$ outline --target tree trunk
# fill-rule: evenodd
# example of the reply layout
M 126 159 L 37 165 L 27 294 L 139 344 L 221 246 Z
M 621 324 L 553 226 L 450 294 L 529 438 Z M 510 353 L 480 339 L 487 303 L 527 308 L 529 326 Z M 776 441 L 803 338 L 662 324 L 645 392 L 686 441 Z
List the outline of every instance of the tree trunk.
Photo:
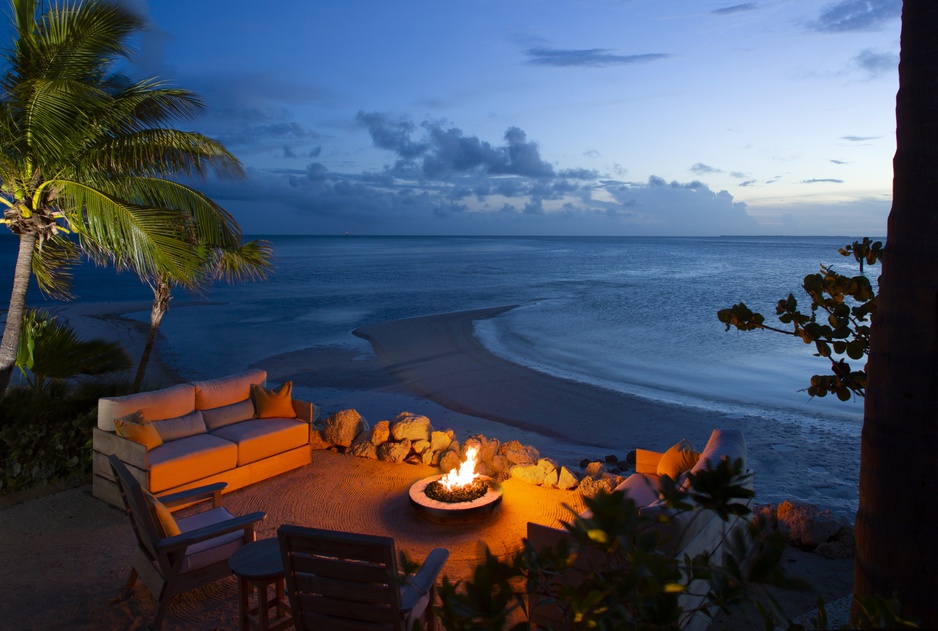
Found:
M 158 280 L 152 288 L 154 293 L 154 301 L 151 308 L 150 327 L 144 349 L 138 366 L 133 385 L 133 392 L 139 392 L 142 386 L 147 366 L 155 344 L 162 318 L 168 310 L 171 297 L 169 284 Z
M 33 233 L 20 234 L 18 253 L 14 271 L 13 285 L 3 336 L 0 342 L 0 398 L 4 394 L 9 384 L 15 364 L 23 325 L 23 318 L 26 307 L 26 295 L 32 271 L 32 258 L 37 242 L 37 235 Z
M 935 483 L 938 448 L 938 232 L 938 36 L 938 3 L 934 0 L 905 0 L 903 4 L 897 116 L 897 150 L 894 160 L 894 199 L 888 222 L 887 245 L 880 282 L 878 307 L 872 330 L 861 451 L 858 512 L 856 522 L 855 595 L 898 596 L 903 615 L 915 618 L 926 628 L 938 627 L 938 500 Z

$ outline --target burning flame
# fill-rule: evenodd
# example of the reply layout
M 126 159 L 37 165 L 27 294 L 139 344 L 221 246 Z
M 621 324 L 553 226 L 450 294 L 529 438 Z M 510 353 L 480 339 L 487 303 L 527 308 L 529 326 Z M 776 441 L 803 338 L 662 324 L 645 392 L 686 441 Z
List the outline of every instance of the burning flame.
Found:
M 478 448 L 474 446 L 468 446 L 466 452 L 466 460 L 462 462 L 458 468 L 452 470 L 439 479 L 439 483 L 448 491 L 452 491 L 454 487 L 459 487 L 470 484 L 479 476 L 474 470 L 477 463 Z

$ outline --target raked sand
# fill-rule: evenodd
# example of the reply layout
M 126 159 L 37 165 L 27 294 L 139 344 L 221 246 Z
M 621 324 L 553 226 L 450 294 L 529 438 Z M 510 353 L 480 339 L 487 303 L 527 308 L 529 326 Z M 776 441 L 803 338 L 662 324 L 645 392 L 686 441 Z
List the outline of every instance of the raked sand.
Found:
M 270 383 L 293 379 L 298 393 L 323 405 L 325 412 L 355 407 L 373 422 L 405 410 L 426 414 L 438 428 L 452 428 L 462 435 L 479 432 L 504 440 L 515 438 L 538 447 L 546 455 L 569 461 L 582 456 L 620 455 L 638 446 L 662 450 L 683 436 L 701 449 L 713 427 L 737 427 L 745 433 L 759 502 L 806 496 L 821 485 L 826 495 L 856 495 L 856 484 L 844 475 L 859 448 L 826 429 L 783 425 L 767 427 L 762 419 L 721 415 L 647 400 L 530 370 L 491 355 L 472 334 L 473 320 L 498 315 L 504 308 L 432 316 L 366 326 L 355 332 L 373 344 L 375 355 L 345 346 L 317 347 L 266 359 L 255 364 L 268 370 Z M 143 629 L 155 604 L 139 584 L 130 600 L 116 601 L 134 542 L 125 516 L 90 496 L 90 485 L 11 505 L 12 498 L 0 498 L 0 583 L 13 587 L 0 602 L 0 619 L 16 628 Z M 402 548 L 418 558 L 438 544 L 454 551 L 445 571 L 454 579 L 468 577 L 481 540 L 505 554 L 519 539 L 527 519 L 549 523 L 567 515 L 562 503 L 579 507 L 577 494 L 508 483 L 508 492 L 519 501 L 480 531 L 442 532 L 414 520 L 401 495 L 411 482 L 428 474 L 423 467 L 383 464 L 320 452 L 312 465 L 226 496 L 225 504 L 236 513 L 262 509 L 269 514 L 259 536 L 271 536 L 282 522 L 392 535 Z M 236 585 L 230 579 L 176 598 L 171 609 L 166 629 L 236 629 Z M 72 305 L 58 310 L 85 336 L 118 339 L 131 351 L 142 346 L 145 325 L 116 317 L 141 305 Z M 786 569 L 809 580 L 829 603 L 851 592 L 852 560 L 833 561 L 790 548 L 782 562 Z M 792 616 L 812 609 L 817 593 L 783 595 L 783 600 Z M 158 384 L 189 377 L 157 359 L 154 375 Z M 722 622 L 720 628 L 749 629 L 756 621 L 740 614 Z M 821 471 L 837 470 L 837 479 L 827 480 Z

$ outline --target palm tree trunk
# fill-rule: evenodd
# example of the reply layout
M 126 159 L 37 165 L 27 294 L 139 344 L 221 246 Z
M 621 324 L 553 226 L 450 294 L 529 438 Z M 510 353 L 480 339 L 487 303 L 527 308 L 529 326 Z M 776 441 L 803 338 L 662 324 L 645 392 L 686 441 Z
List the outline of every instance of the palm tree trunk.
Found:
M 32 258 L 37 242 L 37 235 L 33 233 L 19 234 L 19 245 L 17 259 L 15 264 L 13 285 L 3 336 L 0 342 L 0 398 L 4 394 L 9 384 L 16 361 L 26 305 L 26 295 L 32 271 Z
M 903 4 L 899 86 L 897 98 L 897 150 L 894 160 L 894 199 L 888 222 L 887 245 L 880 282 L 878 307 L 872 330 L 862 438 L 858 512 L 856 522 L 855 595 L 897 596 L 904 615 L 913 616 L 926 628 L 938 628 L 938 598 L 934 597 L 938 578 L 938 494 L 934 484 L 938 446 L 938 202 L 938 40 L 938 3 L 933 0 L 905 0 Z
M 168 310 L 171 297 L 169 284 L 158 279 L 152 287 L 154 294 L 154 301 L 151 308 L 150 327 L 144 349 L 138 366 L 133 385 L 133 392 L 139 392 L 142 386 L 146 369 L 156 341 L 162 318 Z

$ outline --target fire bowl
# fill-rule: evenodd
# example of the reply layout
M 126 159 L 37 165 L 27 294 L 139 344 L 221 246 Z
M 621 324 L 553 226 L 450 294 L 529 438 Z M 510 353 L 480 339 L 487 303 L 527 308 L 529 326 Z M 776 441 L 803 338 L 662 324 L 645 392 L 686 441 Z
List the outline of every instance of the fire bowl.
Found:
M 471 501 L 451 503 L 438 501 L 430 498 L 424 492 L 427 485 L 442 478 L 442 474 L 418 480 L 409 488 L 409 499 L 416 512 L 424 518 L 431 522 L 444 524 L 451 523 L 472 523 L 488 519 L 495 513 L 502 500 L 502 490 L 498 482 L 491 478 L 485 476 L 481 476 L 487 483 L 489 487 L 487 493 L 483 496 Z

